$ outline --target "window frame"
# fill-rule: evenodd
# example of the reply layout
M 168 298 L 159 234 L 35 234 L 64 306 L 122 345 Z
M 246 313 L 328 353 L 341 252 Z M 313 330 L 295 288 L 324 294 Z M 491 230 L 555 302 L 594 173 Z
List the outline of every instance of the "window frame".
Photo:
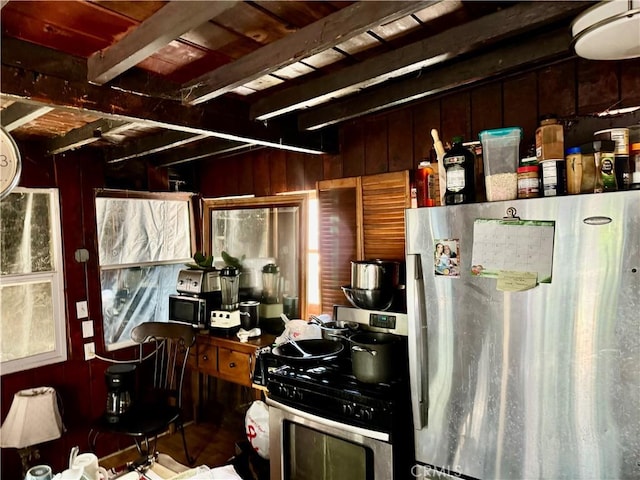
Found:
M 189 192 L 153 192 L 107 189 L 96 189 L 94 197 L 94 208 L 99 198 L 106 198 L 126 200 L 149 200 L 172 201 L 182 201 L 186 202 L 188 206 L 190 245 L 190 254 L 192 258 L 197 248 L 196 222 L 194 202 L 194 198 L 196 194 Z M 97 265 L 98 273 L 98 284 L 101 291 L 102 289 L 100 274 L 104 271 L 122 270 L 131 268 L 168 265 L 176 265 L 186 258 L 176 262 L 170 261 L 146 262 L 135 263 L 101 265 L 98 257 Z M 104 315 L 102 294 L 99 294 L 100 301 L 99 305 L 101 322 L 100 342 L 104 351 L 112 352 L 135 345 L 134 341 L 126 340 L 107 345 L 104 336 Z M 96 210 L 96 229 L 98 219 Z M 99 244 L 95 246 L 99 249 Z
M 10 374 L 63 362 L 68 359 L 67 336 L 67 328 L 64 268 L 64 254 L 62 246 L 62 223 L 60 213 L 60 199 L 59 188 L 35 188 L 17 187 L 10 193 L 48 193 L 50 197 L 49 208 L 51 235 L 51 248 L 53 271 L 49 272 L 25 273 L 18 274 L 0 275 L 0 285 L 6 286 L 11 285 L 22 285 L 50 279 L 51 283 L 51 293 L 55 339 L 53 351 L 45 352 L 17 359 L 0 362 L 0 375 Z

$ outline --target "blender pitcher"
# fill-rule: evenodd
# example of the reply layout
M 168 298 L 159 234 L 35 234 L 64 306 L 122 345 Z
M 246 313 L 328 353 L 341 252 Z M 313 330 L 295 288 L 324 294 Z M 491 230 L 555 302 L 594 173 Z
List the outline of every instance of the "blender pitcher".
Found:
M 222 310 L 230 311 L 237 310 L 239 306 L 238 298 L 239 288 L 239 279 L 240 273 L 237 268 L 229 266 L 223 268 L 220 274 L 220 282 L 222 302 L 221 307 Z
M 279 267 L 275 264 L 271 263 L 264 266 L 262 270 L 263 289 L 262 296 L 262 303 L 271 304 L 275 304 L 279 303 Z

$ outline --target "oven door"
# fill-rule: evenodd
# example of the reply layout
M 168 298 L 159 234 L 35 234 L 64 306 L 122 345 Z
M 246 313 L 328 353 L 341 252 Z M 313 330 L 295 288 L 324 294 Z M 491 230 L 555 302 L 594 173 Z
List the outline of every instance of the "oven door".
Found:
M 267 397 L 267 403 L 270 407 L 269 411 L 270 479 L 278 480 L 388 480 L 393 478 L 393 452 L 388 434 L 361 428 L 322 418 L 281 403 Z

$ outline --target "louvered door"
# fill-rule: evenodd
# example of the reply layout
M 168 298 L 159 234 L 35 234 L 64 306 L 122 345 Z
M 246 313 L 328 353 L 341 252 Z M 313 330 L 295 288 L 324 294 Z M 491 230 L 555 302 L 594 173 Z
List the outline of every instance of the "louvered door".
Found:
M 347 305 L 348 303 L 341 289 L 341 285 L 349 285 L 351 281 L 350 261 L 367 259 L 404 260 L 405 251 L 404 210 L 410 206 L 410 192 L 409 171 L 404 171 L 376 175 L 319 182 L 318 187 L 320 236 L 319 240 L 320 264 L 321 305 L 323 313 L 332 313 L 333 304 Z
M 408 171 L 397 172 L 361 177 L 362 226 L 363 260 L 373 259 L 394 260 L 404 261 L 405 253 L 405 233 L 404 210 L 410 207 L 410 184 Z
M 354 178 L 318 182 L 319 224 L 320 280 L 322 313 L 332 314 L 334 304 L 348 304 L 341 289 L 341 285 L 350 285 L 350 261 L 357 257 L 359 232 L 357 227 L 358 201 L 358 179 Z

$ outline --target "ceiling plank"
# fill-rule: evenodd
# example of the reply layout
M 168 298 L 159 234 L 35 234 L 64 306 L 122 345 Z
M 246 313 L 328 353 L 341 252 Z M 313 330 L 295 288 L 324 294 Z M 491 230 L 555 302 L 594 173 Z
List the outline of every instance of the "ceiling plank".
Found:
M 357 2 L 301 29 L 281 39 L 271 43 L 235 61 L 220 67 L 199 77 L 183 86 L 184 102 L 194 105 L 210 100 L 290 64 L 325 50 L 382 24 L 401 18 L 430 5 L 437 5 L 440 1 L 393 1 L 377 2 Z
M 51 107 L 15 102 L 0 112 L 1 123 L 5 130 L 9 132 L 18 128 L 30 122 L 35 119 L 44 115 L 54 109 Z
M 80 127 L 72 130 L 66 134 L 53 138 L 45 144 L 45 154 L 50 155 L 59 154 L 95 142 L 108 133 L 114 134 L 132 127 L 136 124 L 125 121 L 119 121 L 107 119 L 100 119 Z
M 257 101 L 251 108 L 251 119 L 266 120 L 296 110 L 313 107 L 333 99 L 342 97 L 383 82 L 450 59 L 507 38 L 573 15 L 578 11 L 589 6 L 591 2 L 524 2 L 453 28 L 449 29 L 444 32 L 346 68 L 318 79 L 311 80 L 299 86 L 287 88 Z
M 172 130 L 134 140 L 120 147 L 111 148 L 105 155 L 105 157 L 109 163 L 114 163 L 153 154 L 207 138 L 209 138 L 209 135 L 195 135 L 191 133 L 183 132 L 175 130 Z
M 570 58 L 573 54 L 570 48 L 571 38 L 565 28 L 559 31 L 527 39 L 525 42 L 511 44 L 457 63 L 434 70 L 424 72 L 419 76 L 397 82 L 385 88 L 377 88 L 343 100 L 298 115 L 298 127 L 302 130 L 312 130 L 321 128 L 388 108 L 394 107 L 448 90 L 466 85 L 494 76 L 503 74 L 541 62 L 561 58 Z
M 230 140 L 273 147 L 279 149 L 308 153 L 324 153 L 320 146 L 325 134 L 303 137 L 293 136 L 284 138 L 276 122 L 265 123 L 249 121 L 247 113 L 241 109 L 223 109 L 211 103 L 199 106 L 186 106 L 176 101 L 153 98 L 81 82 L 72 82 L 59 78 L 41 74 L 36 75 L 17 67 L 8 66 L 3 63 L 0 73 L 0 90 L 6 98 L 32 104 L 60 108 L 79 110 L 104 118 L 142 123 L 150 126 L 218 137 Z
M 204 23 L 234 6 L 236 1 L 217 1 L 213 2 L 193 1 L 172 1 L 143 22 L 118 42 L 90 56 L 87 62 L 88 68 L 87 80 L 101 86 L 142 61 L 183 34 Z

